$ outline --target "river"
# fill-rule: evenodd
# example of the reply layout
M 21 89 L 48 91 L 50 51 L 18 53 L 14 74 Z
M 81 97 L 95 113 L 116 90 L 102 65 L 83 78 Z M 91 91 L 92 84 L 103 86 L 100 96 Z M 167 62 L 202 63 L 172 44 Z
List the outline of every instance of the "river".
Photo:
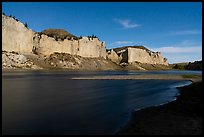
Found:
M 6 71 L 2 73 L 2 134 L 5 135 L 13 134 L 17 135 L 30 134 L 44 135 L 45 134 L 51 135 L 64 134 L 113 134 L 122 126 L 127 123 L 132 111 L 135 110 L 151 106 L 159 105 L 174 100 L 176 95 L 179 93 L 176 87 L 190 84 L 190 81 L 170 80 L 76 80 L 70 78 L 75 77 L 105 75 L 130 75 L 151 74 L 202 74 L 201 71 L 132 71 L 51 71 Z

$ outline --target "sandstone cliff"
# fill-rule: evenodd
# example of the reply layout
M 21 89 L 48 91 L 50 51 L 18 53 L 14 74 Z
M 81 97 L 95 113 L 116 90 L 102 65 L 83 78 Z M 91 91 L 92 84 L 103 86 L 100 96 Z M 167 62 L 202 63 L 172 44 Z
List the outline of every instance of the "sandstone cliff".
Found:
M 53 29 L 45 30 L 41 33 L 32 31 L 32 30 L 27 28 L 24 24 L 14 19 L 14 18 L 2 15 L 2 59 L 2 69 L 13 69 L 17 68 L 30 69 L 40 69 L 45 68 L 49 69 L 56 68 L 76 69 L 93 70 L 110 70 L 121 69 L 121 67 L 110 61 L 106 59 L 106 55 L 105 42 L 101 42 L 98 38 L 94 37 L 81 37 L 76 39 L 76 36 L 64 31 L 57 29 Z
M 72 55 L 78 55 L 82 57 L 90 57 L 94 58 L 97 57 L 101 57 L 106 58 L 106 54 L 105 43 L 98 40 L 100 39 L 96 38 L 91 39 L 87 37 L 82 37 L 81 39 L 77 40 L 70 40 L 66 39 L 62 40 L 59 41 L 54 38 L 48 36 L 44 34 L 40 34 L 31 30 L 32 29 L 27 29 L 23 23 L 19 22 L 12 18 L 4 15 L 2 15 L 2 39 L 3 37 L 2 46 L 2 50 L 12 52 L 12 51 L 20 53 L 34 53 L 40 55 L 49 56 L 49 55 L 54 53 L 55 52 L 64 53 L 68 53 Z
M 149 50 L 142 46 L 129 46 L 107 50 L 106 52 L 105 43 L 101 41 L 96 37 L 77 37 L 72 34 L 60 29 L 49 29 L 42 32 L 35 32 L 28 28 L 22 23 L 17 20 L 7 16 L 2 15 L 2 56 L 3 60 L 2 65 L 3 68 L 32 68 L 36 69 L 47 68 L 56 68 L 77 69 L 100 70 L 126 69 L 141 70 L 156 69 L 157 65 L 163 65 L 162 67 L 158 67 L 160 69 L 167 69 L 163 66 L 168 66 L 167 60 L 158 52 L 153 52 Z
M 13 19 L 13 18 L 2 15 L 2 49 L 3 51 L 7 51 L 12 52 L 12 51 L 22 53 L 32 53 L 33 44 L 33 40 L 34 32 L 31 30 L 26 28 L 23 23 L 20 22 Z
M 107 57 L 113 61 L 119 63 L 126 63 L 130 64 L 137 63 L 154 64 L 163 65 L 169 66 L 168 65 L 167 59 L 162 56 L 160 52 L 153 52 L 142 46 L 125 46 L 127 47 L 116 48 L 110 51 L 109 52 Z
M 78 55 L 82 57 L 89 57 L 94 58 L 101 57 L 106 58 L 106 54 L 105 43 L 98 40 L 98 38 L 89 39 L 86 37 L 82 37 L 82 39 L 76 40 L 70 40 L 66 39 L 58 41 L 57 41 L 53 38 L 46 35 L 40 35 L 37 33 L 36 33 L 33 38 L 33 52 L 40 55 L 50 56 L 48 55 L 55 53 L 53 52 L 64 53 L 68 53 L 72 55 Z

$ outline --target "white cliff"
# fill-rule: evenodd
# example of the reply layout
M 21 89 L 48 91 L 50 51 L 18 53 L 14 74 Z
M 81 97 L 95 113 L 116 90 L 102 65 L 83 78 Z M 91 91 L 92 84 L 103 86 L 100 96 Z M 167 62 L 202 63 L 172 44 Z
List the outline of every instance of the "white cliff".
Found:
M 2 15 L 2 40 L 3 38 L 2 46 L 2 50 L 12 52 L 12 51 L 20 53 L 33 53 L 41 55 L 48 56 L 54 53 L 54 52 L 63 53 L 68 53 L 72 55 L 78 55 L 82 57 L 86 57 L 97 58 L 99 57 L 106 58 L 106 54 L 105 43 L 98 40 L 98 38 L 93 38 L 82 37 L 82 39 L 76 40 L 70 40 L 66 39 L 57 41 L 53 38 L 43 34 L 39 35 L 39 34 L 31 30 L 26 28 L 23 23 L 19 22 L 12 18 L 4 15 Z
M 111 60 L 111 61 L 116 63 L 119 64 L 121 59 L 120 58 L 117 54 L 113 49 L 109 50 L 107 52 L 107 58 Z
M 32 53 L 33 42 L 33 38 L 34 32 L 31 30 L 26 28 L 23 23 L 22 23 L 18 21 L 18 22 L 12 18 L 4 15 L 2 15 L 2 49 L 3 51 L 7 51 L 12 52 L 12 51 L 22 53 Z
M 115 53 L 112 51 L 109 53 L 107 57 L 113 61 L 118 61 L 118 63 L 124 63 L 133 64 L 139 62 L 137 63 L 152 64 L 158 65 L 157 64 L 161 65 L 165 65 L 168 66 L 168 64 L 167 59 L 162 56 L 160 52 L 153 52 L 149 50 L 142 46 L 127 46 L 125 47 L 118 48 L 112 49 L 116 52 Z
M 2 56 L 3 60 L 2 64 L 3 68 L 15 66 L 19 68 L 39 68 L 34 66 L 35 64 L 43 68 L 52 68 L 54 63 L 54 67 L 74 69 L 75 68 L 79 69 L 81 68 L 85 69 L 85 65 L 88 68 L 101 69 L 101 68 L 105 69 L 114 68 L 120 69 L 121 67 L 133 64 L 137 64 L 137 69 L 142 69 L 137 63 L 156 64 L 168 66 L 167 60 L 158 52 L 153 52 L 143 47 L 131 46 L 113 49 L 107 52 L 106 51 L 105 42 L 100 41 L 97 37 L 76 37 L 76 40 L 74 37 L 66 36 L 62 38 L 53 37 L 46 34 L 42 32 L 41 33 L 32 31 L 32 30 L 27 28 L 24 24 L 8 16 L 2 15 Z M 93 61 L 90 66 L 90 61 Z M 28 56 L 29 60 L 26 60 Z M 64 60 L 60 60 L 61 57 Z M 72 61 L 76 59 L 78 61 Z M 110 60 L 105 60 L 108 58 Z M 57 29 L 58 31 L 61 29 Z
M 168 65 L 168 63 L 166 59 L 164 58 L 163 57 L 160 52 L 150 52 L 152 51 L 147 52 L 146 50 L 137 48 L 129 48 L 127 49 L 128 55 L 128 63 L 137 62 L 149 64 L 157 64 Z

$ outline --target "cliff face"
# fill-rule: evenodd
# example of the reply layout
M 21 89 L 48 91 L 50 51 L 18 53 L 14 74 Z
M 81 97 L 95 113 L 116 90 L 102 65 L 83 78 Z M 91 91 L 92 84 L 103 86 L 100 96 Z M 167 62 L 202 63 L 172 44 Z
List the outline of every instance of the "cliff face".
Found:
M 111 61 L 116 63 L 119 64 L 120 62 L 119 61 L 120 59 L 116 52 L 112 49 L 108 51 L 107 52 L 107 58 L 111 60 Z
M 53 52 L 64 53 L 68 53 L 72 55 L 78 55 L 82 57 L 99 57 L 106 58 L 106 54 L 105 43 L 98 40 L 98 38 L 89 39 L 86 37 L 82 37 L 82 39 L 76 40 L 67 40 L 69 39 L 59 40 L 57 41 L 53 38 L 43 34 L 41 35 L 40 35 L 36 33 L 33 38 L 34 41 L 33 46 L 33 52 L 42 55 L 47 55 L 45 56 L 55 53 Z
M 92 69 L 104 69 L 102 70 L 111 69 L 130 69 L 147 70 L 153 66 L 156 68 L 154 65 L 146 66 L 150 64 L 161 65 L 169 66 L 167 60 L 158 52 L 153 52 L 142 46 L 130 46 L 113 49 L 107 52 L 106 53 L 105 43 L 100 41 L 97 37 L 81 37 L 79 38 L 65 31 L 58 29 L 48 29 L 49 31 L 40 32 L 35 32 L 30 29 L 26 28 L 24 24 L 10 17 L 2 15 L 2 52 L 3 64 L 2 64 L 4 68 L 26 68 L 24 67 L 33 68 L 54 68 L 83 69 L 86 67 L 91 70 Z M 26 57 L 29 61 L 24 61 Z M 62 58 L 63 55 L 66 58 Z M 110 60 L 105 60 L 108 58 Z M 31 63 L 29 62 L 31 59 Z M 55 64 L 54 66 L 51 64 Z
M 139 47 L 135 46 L 129 46 L 125 47 L 113 49 L 116 53 L 118 56 L 118 63 L 126 63 L 131 64 L 136 62 L 141 63 L 149 64 L 164 65 L 168 66 L 168 63 L 166 58 L 163 58 L 163 57 L 160 52 L 153 52 L 149 50 L 144 47 L 140 46 Z M 116 60 L 116 56 L 106 56 L 110 59 L 115 61 Z
M 2 50 L 5 51 L 9 51 L 9 52 L 13 51 L 21 53 L 32 53 L 33 41 L 32 37 L 33 39 L 34 32 L 31 30 L 26 28 L 23 23 L 19 22 L 18 22 L 12 18 L 8 17 L 4 15 L 2 15 Z
M 150 52 L 152 51 L 147 52 L 147 51 L 143 49 L 133 48 L 129 48 L 127 49 L 128 55 L 128 63 L 131 63 L 136 61 L 137 62 L 149 64 L 157 64 L 168 65 L 168 63 L 166 59 L 164 58 L 163 57 L 160 52 Z
M 49 56 L 49 55 L 54 53 L 55 52 L 64 53 L 68 53 L 72 55 L 78 55 L 82 57 L 94 57 L 92 58 L 99 57 L 106 58 L 106 54 L 105 43 L 98 40 L 97 38 L 89 39 L 86 37 L 82 37 L 82 39 L 76 40 L 70 40 L 66 39 L 57 41 L 53 38 L 46 35 L 42 34 L 41 35 L 31 30 L 26 28 L 21 22 L 18 22 L 12 18 L 2 15 L 2 33 L 3 37 L 2 50 L 12 52 L 12 51 L 20 53 L 36 53 L 34 54 Z

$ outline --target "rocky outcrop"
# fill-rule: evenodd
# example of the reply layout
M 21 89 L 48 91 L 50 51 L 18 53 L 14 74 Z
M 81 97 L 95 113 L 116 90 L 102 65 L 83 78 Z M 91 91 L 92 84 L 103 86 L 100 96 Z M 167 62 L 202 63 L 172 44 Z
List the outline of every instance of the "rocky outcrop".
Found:
M 90 39 L 86 37 L 82 37 L 81 39 L 77 40 L 71 40 L 65 39 L 62 41 L 57 41 L 53 38 L 46 35 L 40 35 L 37 33 L 36 33 L 33 38 L 33 52 L 37 54 L 42 55 L 48 56 L 56 52 L 61 53 L 68 53 L 72 55 L 78 55 L 82 57 L 89 57 L 93 58 L 98 57 L 106 58 L 106 54 L 105 43 L 98 40 L 98 38 L 96 38 Z
M 18 68 L 29 69 L 40 69 L 42 68 L 36 65 L 30 60 L 25 57 L 27 56 L 24 56 L 24 55 L 13 52 L 9 52 L 3 51 L 2 54 L 2 68 L 5 69 L 11 69 L 15 68 L 14 69 Z
M 112 50 L 114 50 L 116 54 L 112 51 L 109 56 L 106 56 L 110 59 L 114 61 L 118 60 L 118 63 L 123 63 L 133 64 L 139 62 L 137 63 L 153 64 L 157 64 L 164 65 L 168 66 L 168 63 L 166 58 L 163 58 L 163 57 L 160 52 L 153 52 L 142 46 L 125 46 L 127 47 L 116 48 Z M 117 53 L 117 57 L 116 55 Z
M 144 70 L 157 68 L 156 65 L 163 65 L 168 66 L 167 60 L 158 52 L 153 52 L 142 46 L 129 46 L 108 50 L 106 51 L 105 42 L 100 41 L 96 36 L 81 37 L 77 37 L 70 33 L 60 29 L 49 29 L 42 32 L 35 32 L 27 28 L 27 26 L 17 20 L 13 18 L 2 15 L 2 59 L 3 57 L 2 66 L 4 68 L 34 68 L 38 69 L 43 68 L 56 68 L 79 69 L 98 70 L 123 69 Z M 151 64 L 151 66 L 145 65 L 143 64 Z
M 143 49 L 133 48 L 129 48 L 127 49 L 128 55 L 128 60 L 127 58 L 128 63 L 137 62 L 149 64 L 157 64 L 168 65 L 167 59 L 163 58 L 163 57 L 160 52 L 150 52 L 152 51 L 147 52 L 147 51 Z
M 33 43 L 33 38 L 34 32 L 31 30 L 26 28 L 24 24 L 10 17 L 8 17 L 4 15 L 2 15 L 2 51 L 14 52 L 23 53 L 32 53 Z
M 120 58 L 117 54 L 113 49 L 109 49 L 111 50 L 107 50 L 107 58 L 111 60 L 111 61 L 116 63 L 119 64 L 121 59 Z
M 98 38 L 94 38 L 82 37 L 81 39 L 75 40 L 71 40 L 65 39 L 61 40 L 57 40 L 42 33 L 38 33 L 26 28 L 24 24 L 21 23 L 10 17 L 8 17 L 4 15 L 2 15 L 2 36 L 3 34 L 2 50 L 12 52 L 12 51 L 20 53 L 34 53 L 39 55 L 48 56 L 54 53 L 54 52 L 63 53 L 68 53 L 72 55 L 78 55 L 82 57 L 92 57 L 90 58 L 101 57 L 106 58 L 106 54 L 105 43 L 100 41 L 99 40 Z

